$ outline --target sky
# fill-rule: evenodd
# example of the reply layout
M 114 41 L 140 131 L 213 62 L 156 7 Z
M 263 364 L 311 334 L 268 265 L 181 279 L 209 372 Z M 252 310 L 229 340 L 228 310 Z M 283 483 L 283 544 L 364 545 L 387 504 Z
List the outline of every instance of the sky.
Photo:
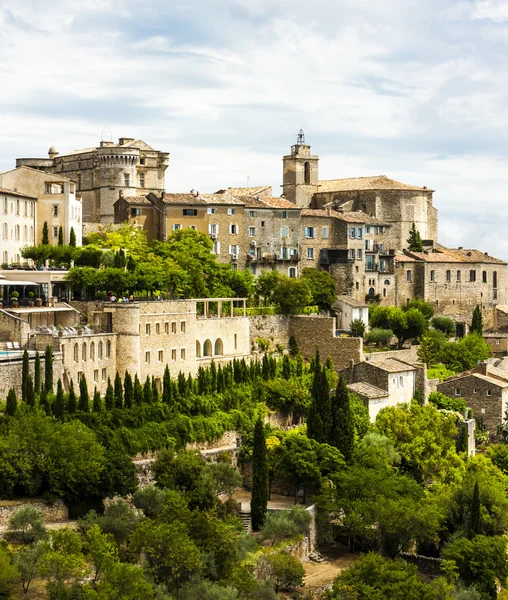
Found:
M 166 177 L 166 190 L 211 192 L 229 186 L 272 185 L 275 196 L 281 194 L 282 161 L 301 127 L 319 160 L 320 179 L 384 174 L 407 183 L 435 189 L 434 202 L 439 211 L 439 241 L 445 245 L 478 248 L 508 261 L 508 97 L 508 0 L 157 0 L 142 3 L 131 0 L 51 0 L 0 0 L 0 171 L 12 168 L 17 157 L 45 157 L 53 144 L 62 152 L 98 145 L 101 138 L 135 137 L 171 155 Z

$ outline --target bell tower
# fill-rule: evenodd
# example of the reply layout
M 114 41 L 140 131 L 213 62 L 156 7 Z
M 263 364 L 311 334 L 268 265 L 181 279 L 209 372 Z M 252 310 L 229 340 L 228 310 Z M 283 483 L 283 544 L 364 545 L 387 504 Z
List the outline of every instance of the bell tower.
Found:
M 311 155 L 311 146 L 306 144 L 303 130 L 300 130 L 297 136 L 296 144 L 291 147 L 291 154 L 283 157 L 283 192 L 286 199 L 301 208 L 307 208 L 310 204 L 312 197 L 315 192 L 318 181 L 318 163 L 319 159 L 317 155 Z

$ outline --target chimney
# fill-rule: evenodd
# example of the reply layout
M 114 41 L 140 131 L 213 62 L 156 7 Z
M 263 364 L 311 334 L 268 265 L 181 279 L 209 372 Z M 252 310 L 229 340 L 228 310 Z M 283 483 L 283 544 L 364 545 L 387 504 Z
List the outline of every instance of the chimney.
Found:
M 135 140 L 134 138 L 130 138 L 122 137 L 123 138 L 119 138 L 119 145 L 124 145 L 131 142 L 134 142 Z

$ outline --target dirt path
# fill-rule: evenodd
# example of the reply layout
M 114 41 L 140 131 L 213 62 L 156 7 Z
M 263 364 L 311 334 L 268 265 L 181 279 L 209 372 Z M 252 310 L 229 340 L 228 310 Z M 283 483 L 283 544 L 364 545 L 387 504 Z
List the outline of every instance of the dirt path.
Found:
M 320 554 L 327 560 L 323 563 L 317 563 L 310 561 L 303 564 L 305 572 L 305 577 L 304 584 L 306 588 L 319 588 L 329 584 L 343 571 L 347 569 L 359 559 L 360 553 L 351 553 L 345 548 Z

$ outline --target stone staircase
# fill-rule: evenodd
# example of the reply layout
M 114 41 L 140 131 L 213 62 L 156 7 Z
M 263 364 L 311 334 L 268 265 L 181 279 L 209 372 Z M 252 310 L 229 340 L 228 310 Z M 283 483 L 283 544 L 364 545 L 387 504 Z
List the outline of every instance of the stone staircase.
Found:
M 244 528 L 247 532 L 251 532 L 252 528 L 251 521 L 251 517 L 250 504 L 246 502 L 242 502 L 240 512 L 239 510 L 238 516 L 242 522 Z

